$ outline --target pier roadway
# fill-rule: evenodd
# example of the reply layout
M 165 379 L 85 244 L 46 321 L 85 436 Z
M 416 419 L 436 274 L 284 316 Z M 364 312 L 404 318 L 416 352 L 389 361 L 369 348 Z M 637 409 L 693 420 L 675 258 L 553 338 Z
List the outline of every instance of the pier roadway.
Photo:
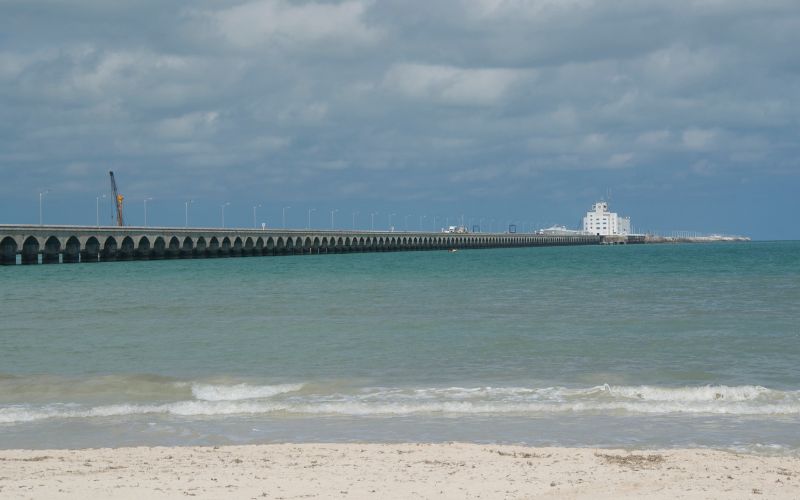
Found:
M 556 236 L 515 233 L 445 233 L 358 231 L 194 228 L 144 227 L 43 226 L 14 225 L 0 225 L 0 265 L 51 263 L 67 263 L 186 258 L 198 258 L 395 251 L 434 250 L 601 244 L 601 236 L 585 235 Z

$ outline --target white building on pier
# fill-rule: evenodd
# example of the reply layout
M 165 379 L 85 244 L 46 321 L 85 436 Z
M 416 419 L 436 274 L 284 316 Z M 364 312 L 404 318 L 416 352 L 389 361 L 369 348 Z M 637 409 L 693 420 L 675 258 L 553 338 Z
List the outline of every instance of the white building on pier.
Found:
M 583 232 L 595 235 L 600 235 L 604 236 L 611 235 L 627 235 L 631 233 L 631 229 L 630 218 L 621 216 L 608 210 L 608 202 L 601 201 L 594 204 L 591 209 L 583 219 Z

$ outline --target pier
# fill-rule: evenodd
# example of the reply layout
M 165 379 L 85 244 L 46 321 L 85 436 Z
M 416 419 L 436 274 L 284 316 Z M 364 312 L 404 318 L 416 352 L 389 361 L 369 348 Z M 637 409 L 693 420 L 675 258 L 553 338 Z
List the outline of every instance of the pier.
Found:
M 585 235 L 552 236 L 548 235 L 505 233 L 452 233 L 373 231 L 190 228 L 0 225 L 0 265 L 29 264 L 78 263 L 141 260 L 322 254 L 366 252 L 381 252 L 575 245 L 596 245 L 602 242 L 602 236 Z

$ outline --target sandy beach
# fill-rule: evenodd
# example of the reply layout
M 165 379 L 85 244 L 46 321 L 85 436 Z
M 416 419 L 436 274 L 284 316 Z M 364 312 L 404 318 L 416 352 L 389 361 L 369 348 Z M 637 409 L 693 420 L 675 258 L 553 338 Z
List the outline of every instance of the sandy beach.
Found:
M 800 498 L 800 458 L 759 456 L 698 449 L 634 452 L 620 450 L 528 447 L 453 443 L 446 444 L 293 444 L 208 447 L 174 447 L 67 450 L 0 450 L 0 497 L 6 499 L 27 498 L 112 499 L 172 498 L 439 498 L 645 498 Z

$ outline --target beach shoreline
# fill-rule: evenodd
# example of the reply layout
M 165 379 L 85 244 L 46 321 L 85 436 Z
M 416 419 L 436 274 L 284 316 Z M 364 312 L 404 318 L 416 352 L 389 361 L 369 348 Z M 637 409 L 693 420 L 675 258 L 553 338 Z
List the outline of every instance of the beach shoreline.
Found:
M 401 444 L 353 443 L 316 443 L 194 447 L 141 447 L 59 450 L 0 450 L 0 498 L 108 498 L 112 499 L 173 498 L 528 498 L 544 496 L 567 498 L 800 498 L 800 456 L 763 456 L 705 449 L 634 450 L 544 447 L 459 443 L 413 443 Z

